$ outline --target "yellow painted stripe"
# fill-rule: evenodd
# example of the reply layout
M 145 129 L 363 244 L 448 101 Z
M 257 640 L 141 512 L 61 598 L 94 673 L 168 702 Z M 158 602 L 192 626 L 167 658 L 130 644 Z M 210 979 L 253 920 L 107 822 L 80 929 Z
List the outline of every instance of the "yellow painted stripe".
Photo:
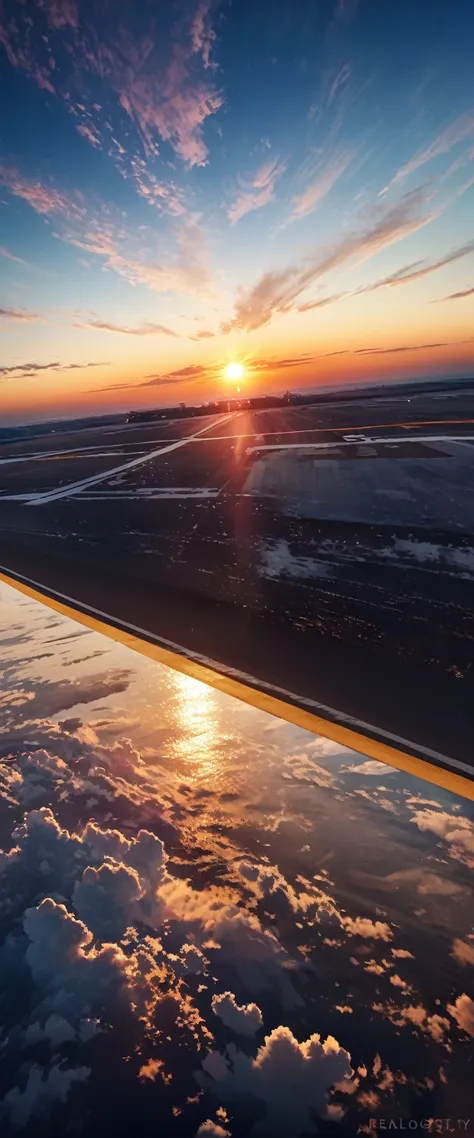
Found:
M 457 795 L 474 801 L 474 781 L 468 778 L 398 749 L 268 694 L 158 644 L 150 642 L 60 601 L 0 571 L 0 581 L 57 612 L 157 662 L 187 675 L 245 703 L 319 736 L 323 736 L 365 756 L 394 767 Z

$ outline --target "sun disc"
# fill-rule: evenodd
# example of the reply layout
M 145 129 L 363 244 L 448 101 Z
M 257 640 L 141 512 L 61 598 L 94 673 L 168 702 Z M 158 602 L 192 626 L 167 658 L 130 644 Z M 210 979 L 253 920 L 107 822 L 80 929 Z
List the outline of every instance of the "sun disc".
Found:
M 225 369 L 225 375 L 227 379 L 232 380 L 238 380 L 242 378 L 244 374 L 244 369 L 241 363 L 236 362 L 232 362 L 227 365 Z

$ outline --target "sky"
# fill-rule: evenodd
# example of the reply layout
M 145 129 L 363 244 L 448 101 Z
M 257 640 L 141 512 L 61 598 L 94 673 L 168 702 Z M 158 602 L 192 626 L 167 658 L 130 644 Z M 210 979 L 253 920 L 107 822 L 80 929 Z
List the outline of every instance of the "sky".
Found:
M 429 376 L 470 375 L 474 369 L 474 95 L 472 79 L 473 5 L 466 0 L 404 0 L 166 0 L 0 0 L 0 63 L 5 111 L 0 128 L 0 423 L 15 423 L 224 398 L 237 390 L 225 377 L 226 364 L 239 361 L 245 368 L 241 394 Z

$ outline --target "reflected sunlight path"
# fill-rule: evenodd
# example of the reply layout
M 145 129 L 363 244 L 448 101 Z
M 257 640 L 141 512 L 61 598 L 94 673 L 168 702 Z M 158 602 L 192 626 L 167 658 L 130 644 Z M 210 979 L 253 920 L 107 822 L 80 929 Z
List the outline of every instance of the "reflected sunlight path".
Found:
M 114 640 L 199 682 L 221 691 L 278 718 L 339 743 L 345 747 L 408 773 L 474 802 L 474 781 L 471 768 L 461 762 L 421 746 L 414 747 L 425 759 L 412 753 L 412 743 L 389 732 L 376 731 L 388 741 L 373 737 L 375 727 L 317 702 L 265 682 L 237 670 L 223 670 L 223 666 L 205 657 L 190 653 L 187 649 L 125 622 L 119 628 L 110 615 L 85 604 L 78 607 L 74 599 L 58 592 L 45 593 L 39 584 L 21 575 L 14 577 L 0 565 L 0 580 L 25 595 Z M 324 717 L 324 713 L 338 717 L 340 723 Z

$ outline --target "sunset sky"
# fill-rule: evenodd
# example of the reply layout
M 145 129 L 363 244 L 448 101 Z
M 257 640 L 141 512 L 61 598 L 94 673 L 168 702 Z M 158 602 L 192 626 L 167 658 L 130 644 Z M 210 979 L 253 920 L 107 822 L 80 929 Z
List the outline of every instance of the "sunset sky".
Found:
M 1 323 L 0 424 L 221 398 L 236 391 L 223 375 L 226 364 L 240 360 L 247 368 L 241 391 L 251 394 L 297 387 L 439 375 L 471 375 L 474 370 L 474 5 L 466 0 L 236 0 L 0 0 L 0 53 L 4 108 L 0 136 L 0 317 Z

